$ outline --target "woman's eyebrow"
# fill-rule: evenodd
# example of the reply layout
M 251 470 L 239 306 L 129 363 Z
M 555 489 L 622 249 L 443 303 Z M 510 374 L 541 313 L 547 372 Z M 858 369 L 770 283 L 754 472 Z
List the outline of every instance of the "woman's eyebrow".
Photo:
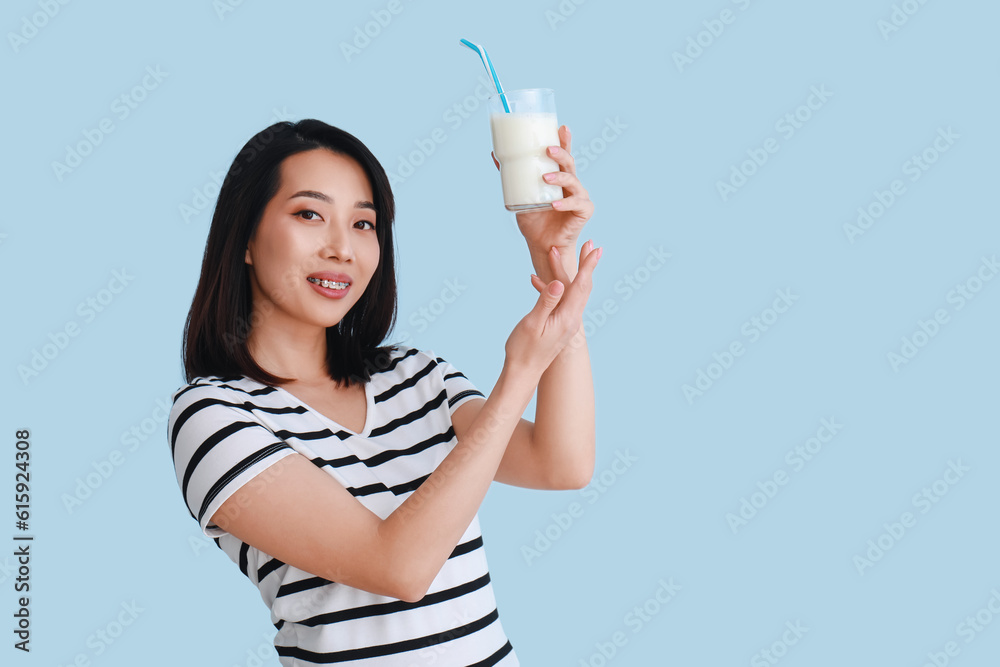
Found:
M 300 191 L 290 196 L 289 200 L 298 197 L 307 197 L 320 200 L 330 204 L 334 203 L 332 198 L 321 192 L 309 190 L 303 190 L 305 191 Z
M 333 204 L 334 200 L 332 198 L 321 192 L 309 190 L 303 190 L 305 191 L 300 191 L 290 196 L 289 200 L 298 197 L 306 197 L 320 200 L 329 204 Z M 355 208 L 376 210 L 372 201 L 359 201 L 355 203 Z

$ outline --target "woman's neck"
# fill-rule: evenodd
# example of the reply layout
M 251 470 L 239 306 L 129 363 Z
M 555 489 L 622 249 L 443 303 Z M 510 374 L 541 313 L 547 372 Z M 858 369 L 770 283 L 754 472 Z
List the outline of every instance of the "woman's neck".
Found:
M 328 382 L 330 378 L 327 365 L 326 329 L 306 326 L 294 327 L 280 326 L 268 326 L 269 322 L 264 322 L 252 329 L 247 341 L 248 349 L 258 365 L 267 372 L 282 377 L 294 378 L 298 382 L 303 384 Z

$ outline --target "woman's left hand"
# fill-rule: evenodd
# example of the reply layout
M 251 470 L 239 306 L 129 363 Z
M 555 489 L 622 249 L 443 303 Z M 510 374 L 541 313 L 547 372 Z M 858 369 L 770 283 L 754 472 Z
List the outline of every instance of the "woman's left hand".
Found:
M 545 174 L 545 182 L 562 186 L 564 199 L 553 202 L 553 209 L 516 213 L 517 224 L 526 241 L 537 270 L 548 273 L 549 268 L 548 257 L 553 246 L 559 249 L 560 257 L 570 261 L 577 256 L 576 243 L 585 224 L 593 214 L 594 206 L 586 190 L 576 175 L 575 161 L 571 153 L 571 135 L 567 126 L 563 125 L 558 130 L 560 146 L 547 148 L 547 155 L 559 165 L 561 171 Z M 500 168 L 494 156 L 494 163 Z

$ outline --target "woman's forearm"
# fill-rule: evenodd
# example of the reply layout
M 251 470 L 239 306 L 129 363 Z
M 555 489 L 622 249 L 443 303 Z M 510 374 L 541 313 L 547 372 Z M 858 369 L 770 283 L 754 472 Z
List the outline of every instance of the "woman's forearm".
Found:
M 594 471 L 596 439 L 595 428 L 595 400 L 591 366 L 583 325 L 542 375 L 538 385 L 533 443 L 540 468 L 553 472 L 552 488 L 580 488 L 589 483 Z

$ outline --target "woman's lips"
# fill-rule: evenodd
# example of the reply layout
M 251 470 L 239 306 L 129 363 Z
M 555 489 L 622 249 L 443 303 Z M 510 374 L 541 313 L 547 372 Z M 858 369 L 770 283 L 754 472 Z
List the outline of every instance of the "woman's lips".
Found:
M 321 279 L 317 276 L 311 276 L 306 280 L 312 287 L 316 291 L 325 297 L 338 299 L 346 296 L 349 291 L 351 285 L 349 279 L 336 280 L 332 279 Z M 346 287 L 342 287 L 334 286 L 333 283 L 337 283 L 346 284 Z M 328 287 L 320 283 L 321 281 L 331 286 Z

